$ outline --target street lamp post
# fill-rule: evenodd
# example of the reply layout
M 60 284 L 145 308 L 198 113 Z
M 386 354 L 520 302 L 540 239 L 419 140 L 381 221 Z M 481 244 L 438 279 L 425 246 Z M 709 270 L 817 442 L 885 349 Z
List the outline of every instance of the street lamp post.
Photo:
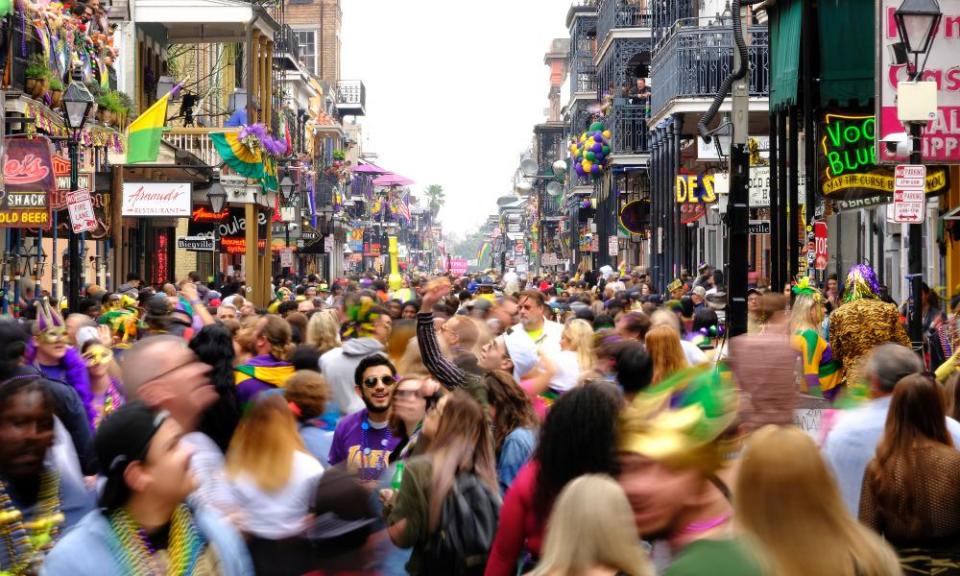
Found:
M 71 132 L 68 141 L 68 149 L 70 165 L 70 191 L 76 191 L 79 185 L 78 178 L 79 160 L 78 156 L 79 134 L 83 127 L 94 104 L 94 99 L 81 80 L 78 71 L 74 71 L 72 80 L 67 87 L 62 100 L 63 116 L 68 128 Z M 81 269 L 82 269 L 79 252 L 80 237 L 70 227 L 68 256 L 69 260 L 69 285 L 68 300 L 71 311 L 79 311 L 79 306 Z
M 908 53 L 914 55 L 914 64 L 910 79 L 915 82 L 921 78 L 922 68 L 933 42 L 936 30 L 943 15 L 936 0 L 905 0 L 894 14 L 900 39 Z M 922 307 L 921 296 L 922 274 L 922 234 L 923 224 L 910 224 L 908 250 L 910 290 L 913 303 L 910 312 L 908 324 L 910 337 L 915 351 L 922 354 Z M 909 127 L 912 144 L 910 163 L 916 165 L 922 163 L 922 130 L 927 122 L 910 122 Z
M 289 171 L 286 171 L 283 176 L 279 184 L 280 191 L 284 202 L 284 206 L 290 207 L 296 186 L 293 180 L 290 178 Z M 285 248 L 289 250 L 290 244 L 290 229 L 289 225 L 284 226 L 285 236 Z
M 222 213 L 227 195 L 218 178 L 213 183 L 206 194 L 210 202 L 212 211 L 216 214 Z M 214 244 L 213 248 L 212 269 L 214 288 L 220 285 L 217 278 L 218 273 L 220 254 L 218 250 L 218 235 L 219 223 L 214 219 L 213 234 L 213 240 Z

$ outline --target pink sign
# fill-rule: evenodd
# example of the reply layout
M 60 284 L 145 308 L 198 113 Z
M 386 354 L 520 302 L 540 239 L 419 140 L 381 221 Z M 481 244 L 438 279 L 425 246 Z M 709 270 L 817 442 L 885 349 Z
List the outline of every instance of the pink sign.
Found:
M 922 150 L 925 162 L 945 164 L 960 164 L 960 61 L 956 58 L 960 51 L 960 0 L 939 0 L 943 17 L 935 36 L 921 80 L 937 81 L 939 111 L 937 119 L 927 123 L 923 133 Z M 898 82 L 909 80 L 910 72 L 907 65 L 898 65 L 893 62 L 890 46 L 900 41 L 894 15 L 902 0 L 881 0 L 880 7 L 881 36 L 879 50 L 880 63 L 879 74 L 879 120 L 878 141 L 891 134 L 905 132 L 905 128 L 898 119 L 896 97 Z M 896 158 L 881 145 L 878 149 L 878 161 L 890 163 L 897 162 Z
M 452 258 L 449 260 L 450 266 L 450 273 L 457 275 L 462 275 L 466 274 L 468 266 L 467 260 L 462 258 Z

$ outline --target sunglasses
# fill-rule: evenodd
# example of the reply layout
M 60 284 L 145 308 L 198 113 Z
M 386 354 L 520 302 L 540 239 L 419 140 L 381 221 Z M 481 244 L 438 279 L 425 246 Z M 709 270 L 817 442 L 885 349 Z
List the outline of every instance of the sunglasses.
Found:
M 49 344 L 54 344 L 68 340 L 67 339 L 67 332 L 66 328 L 58 327 L 50 328 L 38 334 L 38 339 L 44 343 Z
M 380 377 L 369 377 L 363 380 L 363 385 L 367 388 L 371 389 L 376 387 L 378 383 L 382 383 L 386 386 L 389 387 L 395 384 L 397 380 L 394 376 L 389 375 L 385 375 Z

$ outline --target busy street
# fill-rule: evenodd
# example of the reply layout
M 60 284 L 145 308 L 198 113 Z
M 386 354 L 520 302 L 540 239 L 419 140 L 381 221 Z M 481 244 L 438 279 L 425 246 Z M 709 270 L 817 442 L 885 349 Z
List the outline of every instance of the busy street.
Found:
M 0 230 L 0 576 L 891 576 L 960 575 L 960 0 L 550 0 L 472 5 L 436 0 L 17 0 L 0 4 L 2 28 Z

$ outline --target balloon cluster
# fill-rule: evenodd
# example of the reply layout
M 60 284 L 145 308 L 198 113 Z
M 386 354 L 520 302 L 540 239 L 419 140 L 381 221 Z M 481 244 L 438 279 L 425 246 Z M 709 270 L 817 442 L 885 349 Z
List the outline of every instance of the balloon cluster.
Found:
M 612 136 L 612 132 L 604 127 L 603 123 L 598 121 L 591 124 L 589 129 L 581 134 L 578 140 L 570 144 L 570 152 L 574 160 L 573 163 L 574 169 L 579 176 L 584 176 L 588 174 L 599 175 L 606 167 L 610 150 L 610 140 Z

